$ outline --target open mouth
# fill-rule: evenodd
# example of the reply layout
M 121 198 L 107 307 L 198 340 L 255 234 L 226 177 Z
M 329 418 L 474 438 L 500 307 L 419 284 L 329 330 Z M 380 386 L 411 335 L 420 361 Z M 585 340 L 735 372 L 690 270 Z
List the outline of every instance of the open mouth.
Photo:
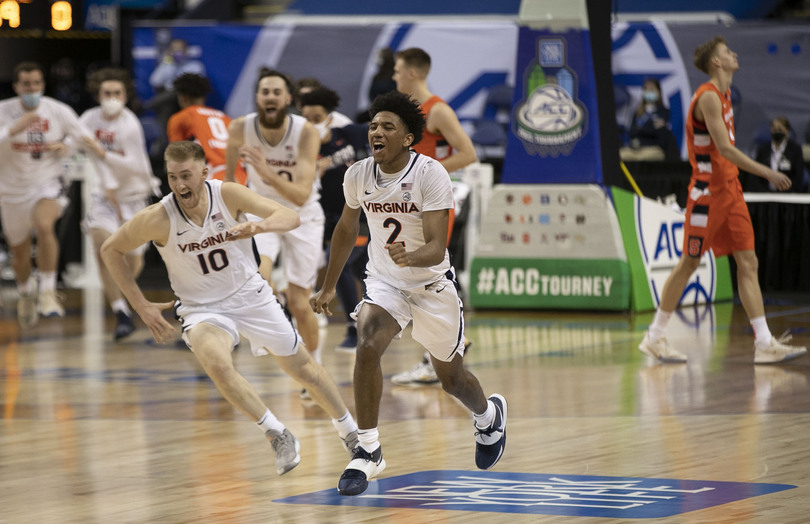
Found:
M 383 150 L 385 146 L 381 143 L 378 142 L 374 143 L 373 142 L 372 147 L 374 152 L 379 152 Z
M 186 201 L 191 199 L 193 194 L 192 193 L 191 191 L 185 191 L 187 192 L 182 192 L 179 194 L 180 198 Z

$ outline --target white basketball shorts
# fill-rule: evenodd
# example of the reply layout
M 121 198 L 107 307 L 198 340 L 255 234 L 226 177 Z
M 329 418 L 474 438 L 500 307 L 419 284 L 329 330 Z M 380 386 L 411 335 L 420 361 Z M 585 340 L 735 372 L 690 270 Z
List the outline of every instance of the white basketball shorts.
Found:
M 176 312 L 182 324 L 183 339 L 192 350 L 187 334 L 196 324 L 205 323 L 226 331 L 232 337 L 234 346 L 240 342 L 240 337 L 249 343 L 252 354 L 256 356 L 271 354 L 278 356 L 289 356 L 297 353 L 300 337 L 285 315 L 272 290 L 265 280 L 257 272 L 234 294 L 213 304 L 200 305 L 177 302 Z

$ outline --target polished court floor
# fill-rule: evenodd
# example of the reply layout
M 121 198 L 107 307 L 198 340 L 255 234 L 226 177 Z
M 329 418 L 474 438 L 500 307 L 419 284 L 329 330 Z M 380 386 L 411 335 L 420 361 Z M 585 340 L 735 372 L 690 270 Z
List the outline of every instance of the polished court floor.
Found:
M 684 308 L 671 323 L 667 338 L 690 356 L 688 365 L 660 365 L 648 361 L 635 349 L 652 314 L 565 312 L 468 312 L 468 336 L 475 342 L 465 362 L 489 393 L 499 392 L 508 399 L 508 442 L 504 456 L 491 472 L 478 472 L 473 463 L 473 429 L 469 413 L 438 387 L 399 387 L 385 380 L 379 428 L 387 466 L 371 498 L 333 497 L 337 479 L 348 460 L 327 417 L 317 405 L 299 400 L 297 384 L 281 373 L 270 357 L 256 358 L 240 348 L 233 353 L 238 369 L 254 384 L 273 411 L 302 442 L 302 463 L 282 478 L 275 474 L 272 450 L 258 429 L 222 399 L 188 350 L 154 344 L 143 327 L 122 343 L 111 342 L 112 320 L 98 291 L 68 291 L 66 319 L 43 319 L 35 328 L 21 334 L 14 318 L 13 290 L 2 288 L 5 306 L 0 324 L 0 523 L 223 522 L 473 522 L 631 522 L 646 515 L 593 501 L 595 491 L 582 488 L 612 477 L 631 487 L 640 479 L 734 484 L 738 498 L 728 502 L 693 503 L 687 495 L 669 517 L 654 518 L 655 522 L 727 522 L 798 523 L 810 521 L 810 356 L 779 366 L 753 366 L 752 336 L 741 306 L 730 303 Z M 768 305 L 769 324 L 776 335 L 789 328 L 799 344 L 810 345 L 810 298 Z M 335 317 L 323 331 L 324 361 L 352 410 L 352 356 L 331 350 L 343 338 L 344 324 Z M 436 472 L 451 472 L 461 479 L 479 478 L 473 497 L 465 483 L 464 503 L 411 504 Z M 386 377 L 415 363 L 421 351 L 407 333 L 389 349 L 382 363 Z M 483 493 L 493 485 L 522 479 L 517 499 Z M 575 495 L 548 497 L 549 481 L 579 482 Z M 415 485 L 387 492 L 382 481 L 415 478 Z M 761 495 L 748 486 L 780 485 L 779 491 Z

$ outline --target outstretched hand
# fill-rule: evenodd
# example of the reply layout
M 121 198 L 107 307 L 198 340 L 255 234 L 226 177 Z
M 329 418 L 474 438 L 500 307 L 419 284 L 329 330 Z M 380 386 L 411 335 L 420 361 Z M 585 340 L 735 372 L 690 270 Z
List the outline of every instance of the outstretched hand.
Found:
M 175 327 L 166 320 L 162 315 L 162 311 L 174 307 L 175 302 L 173 301 L 159 303 L 155 302 L 147 302 L 145 306 L 137 309 L 138 314 L 150 330 L 155 341 L 161 344 L 166 344 L 171 342 L 175 339 L 176 333 Z

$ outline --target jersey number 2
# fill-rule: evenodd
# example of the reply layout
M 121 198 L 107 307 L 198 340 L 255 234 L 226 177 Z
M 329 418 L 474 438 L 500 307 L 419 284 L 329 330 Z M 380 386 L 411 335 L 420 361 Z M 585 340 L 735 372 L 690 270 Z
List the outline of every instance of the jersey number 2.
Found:
M 386 242 L 386 244 L 392 244 L 398 242 L 396 240 L 402 229 L 402 225 L 399 221 L 393 218 L 389 217 L 383 223 L 383 227 L 388 228 L 393 226 L 393 230 Z M 405 242 L 400 240 L 404 247 Z
M 197 257 L 204 275 L 209 274 L 211 268 L 215 271 L 220 271 L 229 265 L 227 254 L 224 249 L 215 249 L 208 253 L 207 260 L 205 254 L 199 254 Z

